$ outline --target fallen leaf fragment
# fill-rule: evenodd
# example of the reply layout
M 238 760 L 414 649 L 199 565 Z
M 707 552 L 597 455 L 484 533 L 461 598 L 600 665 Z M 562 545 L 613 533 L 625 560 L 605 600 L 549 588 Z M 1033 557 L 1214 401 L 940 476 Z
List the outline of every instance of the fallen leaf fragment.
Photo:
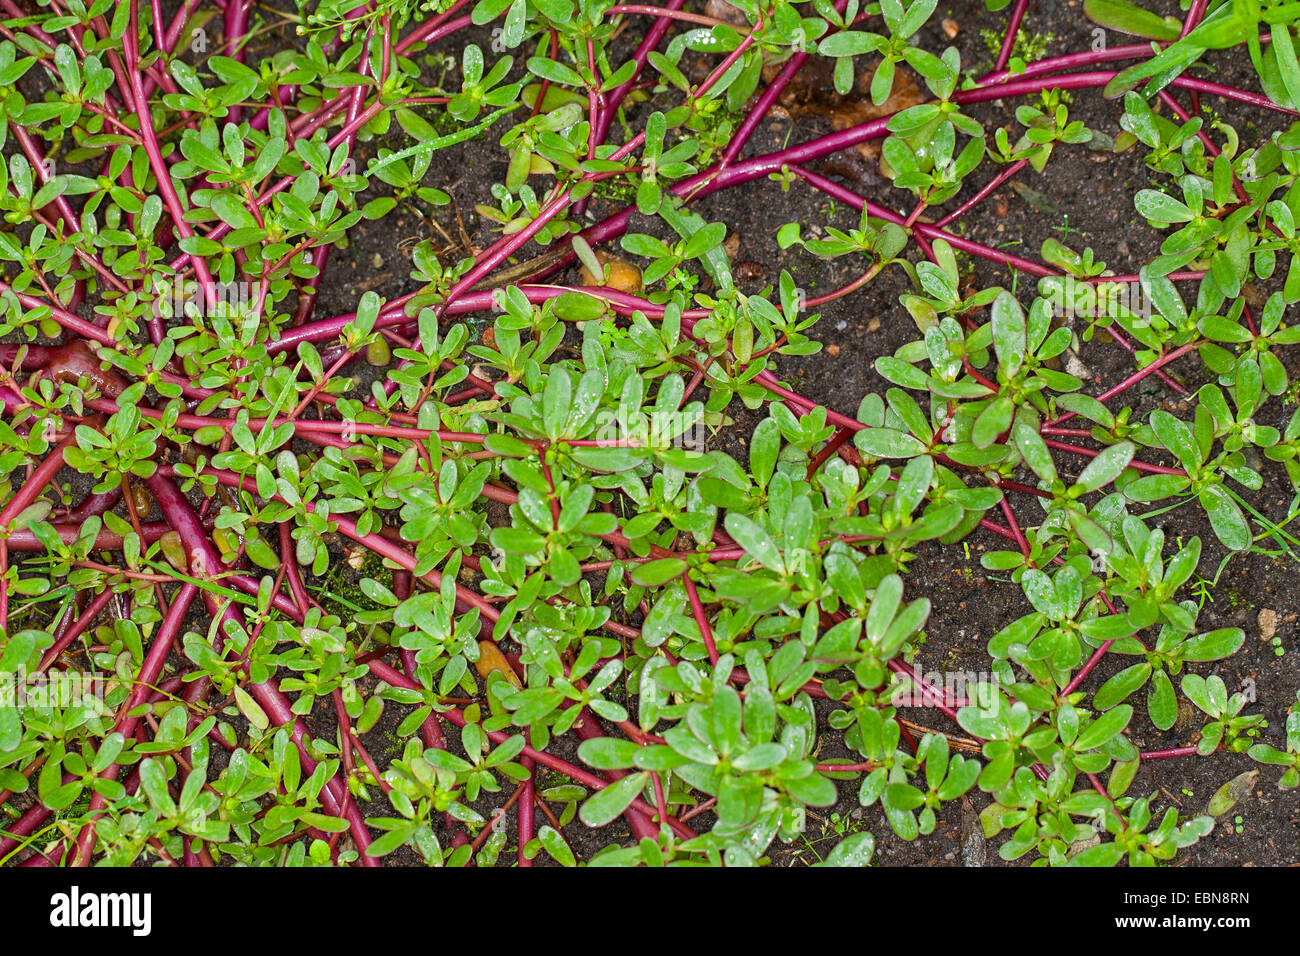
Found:
M 482 679 L 487 680 L 492 672 L 501 673 L 515 688 L 521 688 L 521 682 L 504 654 L 494 642 L 482 639 L 479 643 L 480 651 L 480 656 L 475 665 L 478 673 Z
M 1259 770 L 1252 770 L 1238 775 L 1220 787 L 1205 807 L 1205 813 L 1211 816 L 1218 817 L 1228 813 L 1241 801 L 1250 796 L 1259 774 Z

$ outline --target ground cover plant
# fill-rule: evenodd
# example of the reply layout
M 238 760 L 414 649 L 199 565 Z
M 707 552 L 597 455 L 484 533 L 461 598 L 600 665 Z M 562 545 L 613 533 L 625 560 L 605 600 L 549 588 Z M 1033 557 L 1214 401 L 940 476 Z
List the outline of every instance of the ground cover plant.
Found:
M 1105 866 L 1167 863 L 1242 827 L 1248 801 L 1272 800 L 1271 863 L 1297 861 L 1300 712 L 1293 632 L 1300 475 L 1295 346 L 1300 285 L 1300 2 L 991 1 L 967 12 L 924 0 L 622 4 L 607 0 L 387 0 L 281 4 L 1 0 L 0 472 L 0 861 L 13 865 L 833 865 L 949 861 Z M 1051 171 L 1094 158 L 1135 168 L 1104 200 L 1125 246 L 1111 267 L 1060 211 Z M 1276 575 L 1281 605 L 1226 622 L 1222 579 L 1242 566 Z M 869 313 L 892 345 L 832 368 L 820 342 Z M 981 230 L 1010 199 L 1053 225 L 1027 249 Z M 958 609 L 939 565 L 981 580 L 980 609 Z M 1175 776 L 1187 765 L 1207 768 L 1200 795 Z M 740 242 L 780 259 L 783 269 L 742 258 Z M 1035 33 L 1039 6 L 1061 34 Z

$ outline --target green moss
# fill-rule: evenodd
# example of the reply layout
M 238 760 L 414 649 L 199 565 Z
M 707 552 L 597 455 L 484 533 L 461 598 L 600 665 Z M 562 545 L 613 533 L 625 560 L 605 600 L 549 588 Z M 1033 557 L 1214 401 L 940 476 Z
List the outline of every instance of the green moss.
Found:
M 393 570 L 385 566 L 382 557 L 367 549 L 361 568 L 354 570 L 345 560 L 339 559 L 334 562 L 329 573 L 321 585 L 313 588 L 319 595 L 321 604 L 329 614 L 337 615 L 345 621 L 350 620 L 356 612 L 376 609 L 381 606 L 370 599 L 361 588 L 360 581 L 366 578 L 373 579 L 391 590 L 393 582 Z
M 1021 60 L 1026 64 L 1034 62 L 1042 58 L 1050 46 L 1057 39 L 1053 33 L 1029 34 L 1022 28 L 1017 31 L 1011 54 L 1012 60 Z M 1005 26 L 1000 30 L 981 29 L 981 35 L 990 54 L 995 57 L 1000 53 L 1006 30 Z

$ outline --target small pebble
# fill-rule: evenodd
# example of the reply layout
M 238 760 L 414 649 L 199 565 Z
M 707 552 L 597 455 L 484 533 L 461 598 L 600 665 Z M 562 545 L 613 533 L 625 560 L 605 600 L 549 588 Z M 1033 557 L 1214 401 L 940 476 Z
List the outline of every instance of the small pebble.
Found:
M 1260 641 L 1267 641 L 1273 638 L 1277 629 L 1278 615 L 1275 610 L 1268 608 L 1264 608 L 1258 613 L 1257 621 L 1260 631 Z

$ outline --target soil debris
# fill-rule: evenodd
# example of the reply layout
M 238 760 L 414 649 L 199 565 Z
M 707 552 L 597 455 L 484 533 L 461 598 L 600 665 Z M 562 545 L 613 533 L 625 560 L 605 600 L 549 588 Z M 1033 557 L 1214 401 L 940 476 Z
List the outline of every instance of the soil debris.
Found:
M 1257 622 L 1260 629 L 1260 641 L 1269 641 L 1275 636 L 1278 622 L 1278 615 L 1276 611 L 1270 608 L 1265 608 L 1259 611 L 1257 618 Z

